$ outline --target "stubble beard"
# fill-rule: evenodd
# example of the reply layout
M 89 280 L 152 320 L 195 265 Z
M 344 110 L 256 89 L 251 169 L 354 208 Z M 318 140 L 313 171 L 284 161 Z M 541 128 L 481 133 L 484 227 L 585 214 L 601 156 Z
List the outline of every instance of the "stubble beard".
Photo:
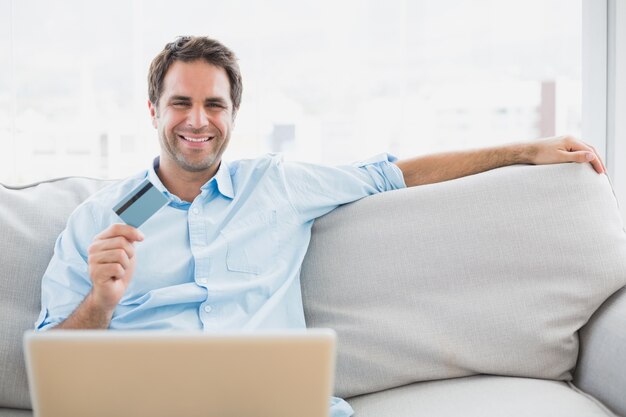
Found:
M 179 139 L 176 134 L 172 133 L 171 140 L 164 131 L 160 135 L 161 146 L 175 163 L 182 169 L 188 172 L 194 172 L 194 173 L 206 171 L 219 162 L 228 142 L 230 138 L 230 131 L 225 139 L 222 136 L 218 135 L 212 139 L 213 143 L 211 144 L 212 148 L 211 152 L 198 162 L 193 162 L 188 160 L 180 149 Z

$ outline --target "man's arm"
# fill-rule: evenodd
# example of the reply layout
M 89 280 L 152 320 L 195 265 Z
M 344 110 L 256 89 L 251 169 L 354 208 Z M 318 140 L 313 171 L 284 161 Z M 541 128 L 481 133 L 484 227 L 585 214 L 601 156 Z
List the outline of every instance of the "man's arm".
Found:
M 91 292 L 90 292 L 83 301 L 69 317 L 51 329 L 107 329 L 109 326 L 114 310 L 115 309 L 107 309 L 98 304 L 95 300 Z
M 605 173 L 606 169 L 595 149 L 591 146 L 570 136 L 561 136 L 528 143 L 520 143 L 474 150 L 451 152 L 430 155 L 399 161 L 394 163 L 402 170 L 407 187 L 441 182 L 479 173 L 501 167 L 516 164 L 550 164 L 568 162 L 590 162 L 598 173 Z
M 92 289 L 72 314 L 52 329 L 108 329 L 114 311 L 130 282 L 135 268 L 135 251 L 132 243 L 143 240 L 143 234 L 138 230 L 128 225 L 122 224 L 114 224 L 95 237 L 93 242 L 88 251 L 89 276 L 92 282 Z

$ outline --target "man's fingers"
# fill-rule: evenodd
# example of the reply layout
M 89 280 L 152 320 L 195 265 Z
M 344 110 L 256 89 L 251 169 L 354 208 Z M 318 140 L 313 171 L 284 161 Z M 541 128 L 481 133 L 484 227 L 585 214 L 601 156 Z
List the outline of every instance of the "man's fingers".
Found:
M 565 162 L 581 162 L 579 163 L 587 162 L 591 162 L 595 157 L 595 153 L 588 151 L 560 151 L 561 155 L 562 155 Z
M 530 158 L 533 164 L 549 164 L 567 162 L 590 163 L 596 172 L 600 174 L 606 173 L 606 168 L 597 151 L 591 146 L 569 135 L 564 136 L 548 138 L 541 141 L 535 145 L 536 147 L 534 152 Z
M 135 253 L 135 249 L 133 245 L 126 238 L 122 236 L 114 237 L 102 240 L 95 240 L 90 246 L 87 253 L 91 256 L 94 254 L 104 251 L 114 249 L 124 249 L 129 259 L 134 257 Z
M 591 163 L 594 169 L 599 173 L 603 173 L 604 171 L 603 167 L 595 152 L 584 150 L 582 151 L 569 152 L 567 151 L 560 151 L 564 158 L 564 162 L 574 162 L 583 163 L 587 162 Z
M 605 173 L 606 173 L 606 168 L 603 161 L 600 157 L 600 155 L 594 147 L 586 143 L 584 144 L 586 145 L 592 149 L 596 156 L 596 158 L 599 162 L 602 168 L 602 172 Z
M 572 161 L 577 162 L 590 162 L 595 170 L 599 173 L 605 173 L 606 169 L 603 163 L 600 158 L 600 156 L 594 147 L 589 145 L 586 143 L 569 136 L 568 136 L 563 139 L 570 145 L 568 150 L 574 153 L 579 153 L 573 151 L 587 152 L 591 154 L 590 156 L 585 156 L 585 159 L 581 160 L 575 159 Z
M 97 264 L 118 264 L 122 266 L 126 270 L 131 266 L 129 257 L 127 255 L 125 250 L 121 249 L 110 249 L 112 250 L 103 251 L 90 256 L 90 262 Z
M 595 154 L 594 155 L 595 159 L 594 159 L 590 161 L 593 167 L 596 171 L 597 173 L 601 174 L 606 172 L 606 171 L 599 157 Z
M 129 242 L 142 241 L 144 238 L 143 234 L 137 229 L 133 227 L 126 224 L 121 223 L 117 223 L 112 225 L 96 236 L 95 239 L 107 239 L 113 237 L 122 236 L 126 238 Z
M 119 264 L 117 263 L 110 263 L 108 264 L 102 265 L 102 272 L 107 274 L 105 276 L 116 279 L 123 279 L 126 273 L 125 269 Z

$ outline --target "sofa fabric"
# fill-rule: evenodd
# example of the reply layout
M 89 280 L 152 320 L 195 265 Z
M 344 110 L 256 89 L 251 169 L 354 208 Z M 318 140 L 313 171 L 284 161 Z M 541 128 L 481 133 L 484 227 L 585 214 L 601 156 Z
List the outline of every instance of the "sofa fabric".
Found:
M 517 165 L 451 181 L 379 194 L 337 209 L 315 222 L 311 243 L 303 265 L 301 279 L 308 327 L 332 327 L 339 336 L 335 395 L 347 397 L 393 388 L 415 382 L 487 374 L 569 381 L 578 356 L 578 331 L 608 297 L 626 284 L 626 233 L 608 177 L 595 173 L 589 164 L 561 164 L 540 166 Z
M 602 415 L 602 404 L 562 382 L 525 378 L 470 376 L 481 373 L 568 380 L 577 359 L 578 341 L 576 333 L 603 301 L 625 284 L 624 229 L 606 176 L 596 175 L 589 166 L 564 164 L 544 167 L 515 166 L 449 182 L 391 192 L 367 198 L 340 208 L 315 222 L 310 249 L 302 268 L 303 302 L 309 327 L 332 327 L 339 333 L 336 393 L 350 398 L 358 417 L 371 415 L 448 416 L 451 404 L 458 401 L 457 415 L 477 415 L 465 410 L 484 410 L 483 416 L 516 415 L 511 407 L 524 402 L 529 415 Z M 0 186 L 0 255 L 3 268 L 0 277 L 0 417 L 32 416 L 22 352 L 22 333 L 32 327 L 40 310 L 40 282 L 58 236 L 75 206 L 111 181 L 69 177 L 15 189 Z M 624 355 L 623 324 L 626 293 L 622 290 L 602 307 L 584 328 L 580 369 L 576 371 L 577 382 L 616 409 L 626 409 L 624 395 L 606 384 L 623 384 L 623 375 L 611 375 L 611 369 L 622 369 Z M 605 335 L 612 348 L 600 346 Z M 413 382 L 453 377 L 447 381 Z
M 572 389 L 564 382 L 511 377 L 479 375 L 467 377 L 436 381 L 423 382 L 349 399 L 350 403 L 355 411 L 355 417 L 379 417 L 383 416 L 406 417 L 436 416 L 441 417 L 530 417 L 552 417 L 557 416 L 580 417 L 605 417 L 614 415 L 597 401 Z
M 33 411 L 31 410 L 20 409 L 0 408 L 0 417 L 33 417 Z
M 577 386 L 586 392 L 593 395 L 618 414 L 626 416 L 626 402 L 623 397 L 626 392 L 626 288 L 624 288 L 604 303 L 601 307 L 592 317 L 589 323 L 580 332 L 581 351 L 578 362 L 574 381 Z
M 30 408 L 30 402 L 22 350 L 22 337 L 25 330 L 32 329 L 40 310 L 41 278 L 51 258 L 56 238 L 65 226 L 67 218 L 73 209 L 89 195 L 110 182 L 83 178 L 73 178 L 40 183 L 34 186 L 12 189 L 0 186 L 0 254 L 2 261 L 2 273 L 0 284 L 0 406 L 18 408 Z

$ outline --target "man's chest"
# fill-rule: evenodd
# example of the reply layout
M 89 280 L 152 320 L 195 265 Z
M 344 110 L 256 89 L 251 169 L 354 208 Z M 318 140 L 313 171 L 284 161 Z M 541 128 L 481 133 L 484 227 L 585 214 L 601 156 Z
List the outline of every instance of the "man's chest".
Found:
M 216 199 L 206 204 L 195 203 L 183 207 L 171 205 L 163 209 L 141 227 L 146 239 L 136 245 L 137 268 L 129 292 L 146 293 L 153 289 L 192 283 L 212 289 L 226 290 L 235 287 L 250 287 L 276 273 L 285 265 L 284 260 L 294 256 L 289 252 L 308 243 L 307 229 L 291 221 L 289 208 L 269 201 L 253 200 L 237 206 L 235 202 L 225 199 Z

